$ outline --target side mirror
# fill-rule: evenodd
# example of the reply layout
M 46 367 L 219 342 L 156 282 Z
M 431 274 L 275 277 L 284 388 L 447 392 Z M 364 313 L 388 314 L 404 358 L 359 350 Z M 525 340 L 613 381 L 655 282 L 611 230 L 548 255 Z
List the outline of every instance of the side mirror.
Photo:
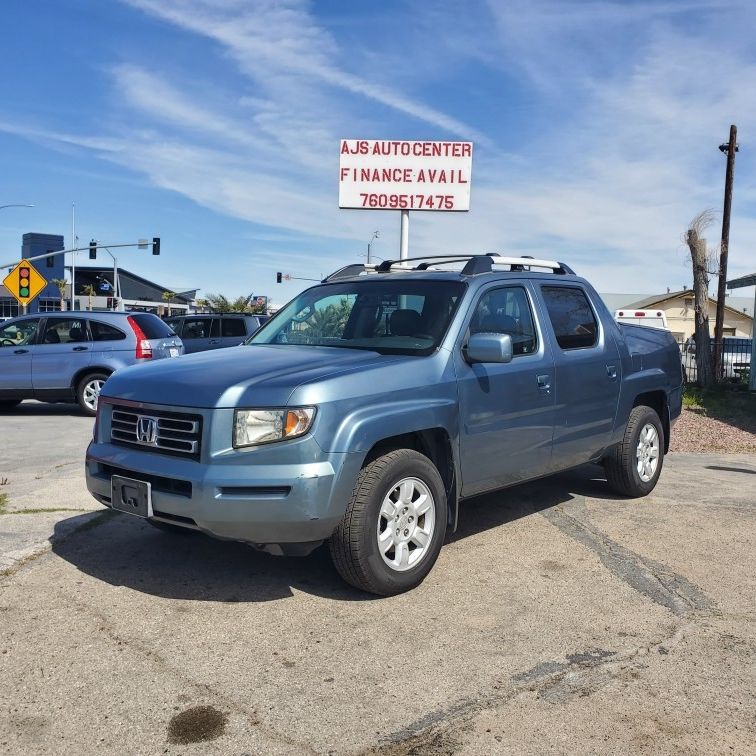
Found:
M 509 334 L 491 333 L 477 333 L 470 336 L 465 352 L 465 359 L 470 363 L 508 363 L 512 360 L 513 354 L 512 338 Z

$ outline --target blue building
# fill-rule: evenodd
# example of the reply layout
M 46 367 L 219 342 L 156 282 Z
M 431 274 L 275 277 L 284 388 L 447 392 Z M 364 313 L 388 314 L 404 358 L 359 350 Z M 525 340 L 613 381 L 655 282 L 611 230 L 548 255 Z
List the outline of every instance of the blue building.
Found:
M 59 254 L 31 262 L 40 275 L 48 281 L 48 285 L 44 288 L 40 295 L 29 303 L 27 312 L 31 313 L 38 312 L 55 311 L 61 309 L 61 296 L 58 287 L 51 282 L 55 279 L 65 279 L 65 273 L 64 254 Z M 25 233 L 22 238 L 21 258 L 28 259 L 40 255 L 64 249 L 64 237 L 60 235 L 37 233 Z M 0 318 L 13 317 L 21 313 L 21 308 L 15 298 L 11 296 L 5 287 L 0 285 Z M 0 278 L 4 278 L 9 271 L 3 271 Z

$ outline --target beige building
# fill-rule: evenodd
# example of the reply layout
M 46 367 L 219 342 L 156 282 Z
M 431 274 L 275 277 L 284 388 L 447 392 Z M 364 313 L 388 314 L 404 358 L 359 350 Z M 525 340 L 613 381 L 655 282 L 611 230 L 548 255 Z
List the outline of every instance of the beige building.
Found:
M 695 319 L 694 296 L 692 289 L 647 297 L 641 300 L 625 305 L 625 309 L 647 309 L 661 310 L 665 312 L 669 328 L 678 341 L 684 341 L 695 333 Z M 744 338 L 753 336 L 753 317 L 743 309 L 738 309 L 725 304 L 723 328 L 723 335 Z M 709 316 L 710 330 L 713 338 L 716 314 L 716 299 L 709 297 Z

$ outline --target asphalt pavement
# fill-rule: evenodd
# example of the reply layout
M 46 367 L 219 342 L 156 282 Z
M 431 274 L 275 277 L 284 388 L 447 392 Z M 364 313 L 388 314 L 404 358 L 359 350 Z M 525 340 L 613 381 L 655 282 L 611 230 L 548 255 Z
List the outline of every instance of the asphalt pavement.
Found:
M 609 493 L 599 467 L 591 466 L 464 503 L 459 532 L 450 538 L 429 578 L 414 592 L 381 600 L 343 585 L 322 549 L 306 558 L 277 558 L 199 535 L 165 533 L 134 517 L 108 512 L 91 500 L 83 483 L 83 453 L 93 423 L 70 407 L 27 404 L 0 418 L 0 490 L 9 494 L 4 515 L 0 515 L 0 558 L 7 569 L 0 579 L 0 753 L 338 754 L 672 754 L 755 754 L 756 646 L 756 455 L 669 455 L 655 493 L 641 500 L 618 499 Z

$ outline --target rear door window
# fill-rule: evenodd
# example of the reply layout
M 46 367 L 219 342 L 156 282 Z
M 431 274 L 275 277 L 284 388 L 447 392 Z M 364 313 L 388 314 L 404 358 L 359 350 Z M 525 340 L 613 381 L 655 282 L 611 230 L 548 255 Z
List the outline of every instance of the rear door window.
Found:
M 126 334 L 119 329 L 109 324 L 97 321 L 90 321 L 89 323 L 92 340 L 96 342 L 103 341 L 109 341 L 122 340 L 126 339 Z
M 541 288 L 549 316 L 559 347 L 564 350 L 592 347 L 598 342 L 598 325 L 592 308 L 583 290 L 575 287 L 559 286 L 543 286 Z
M 245 324 L 244 320 L 240 318 L 221 318 L 221 336 L 226 337 L 238 337 L 242 338 L 246 335 Z
M 81 319 L 68 319 L 48 318 L 46 323 L 44 332 L 41 343 L 46 344 L 62 344 L 83 342 L 88 340 L 88 336 L 85 322 Z
M 149 313 L 132 313 L 128 316 L 131 317 L 149 340 L 156 339 L 169 338 L 175 336 L 174 331 L 165 323 L 156 316 Z

